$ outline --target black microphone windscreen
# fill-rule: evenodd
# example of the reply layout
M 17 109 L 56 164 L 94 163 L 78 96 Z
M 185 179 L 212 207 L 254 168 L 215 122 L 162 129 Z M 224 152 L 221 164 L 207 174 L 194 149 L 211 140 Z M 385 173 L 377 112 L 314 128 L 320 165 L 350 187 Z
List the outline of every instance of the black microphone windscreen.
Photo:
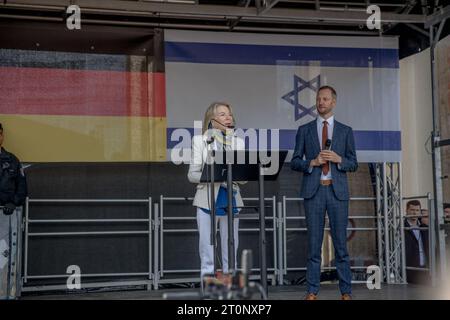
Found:
M 213 118 L 212 121 L 214 121 L 223 126 L 230 129 L 234 129 L 235 127 L 234 125 L 230 125 L 228 126 L 217 120 Z
M 331 146 L 331 140 L 329 139 L 327 139 L 325 145 L 325 149 L 329 150 Z
M 211 144 L 214 140 L 214 138 L 212 132 L 212 121 L 210 120 L 208 124 L 208 127 L 206 131 L 207 135 L 207 140 L 206 140 L 208 144 Z
M 248 275 L 251 273 L 252 263 L 252 251 L 248 249 L 244 249 L 246 250 L 243 250 L 241 258 L 242 262 L 242 270 L 243 274 Z

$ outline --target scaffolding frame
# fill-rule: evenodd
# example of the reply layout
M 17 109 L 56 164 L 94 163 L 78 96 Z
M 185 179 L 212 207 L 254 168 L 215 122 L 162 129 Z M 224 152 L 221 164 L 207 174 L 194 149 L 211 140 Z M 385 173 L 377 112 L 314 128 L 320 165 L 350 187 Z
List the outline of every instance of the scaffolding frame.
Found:
M 376 164 L 376 192 L 377 204 L 376 209 L 377 213 L 378 235 L 378 251 L 380 267 L 383 281 L 389 284 L 398 283 L 406 284 L 406 267 L 403 217 L 402 214 L 402 197 L 401 186 L 402 180 L 401 163 L 390 163 L 385 162 Z

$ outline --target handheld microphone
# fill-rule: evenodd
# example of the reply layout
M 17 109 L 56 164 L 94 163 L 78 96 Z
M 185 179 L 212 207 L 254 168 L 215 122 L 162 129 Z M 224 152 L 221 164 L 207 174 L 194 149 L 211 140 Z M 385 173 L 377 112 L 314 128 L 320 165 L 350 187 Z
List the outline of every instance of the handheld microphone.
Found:
M 332 143 L 331 139 L 327 139 L 325 144 L 325 148 L 323 149 L 328 150 L 332 149 L 331 148 L 331 141 Z

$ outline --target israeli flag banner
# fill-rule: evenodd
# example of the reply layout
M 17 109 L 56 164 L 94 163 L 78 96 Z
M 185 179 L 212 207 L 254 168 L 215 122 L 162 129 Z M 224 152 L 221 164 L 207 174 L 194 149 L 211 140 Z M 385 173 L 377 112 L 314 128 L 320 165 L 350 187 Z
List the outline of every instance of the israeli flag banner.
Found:
M 174 133 L 179 129 L 185 129 L 194 134 L 194 121 L 202 121 L 205 110 L 213 101 L 223 101 L 232 104 L 237 127 L 246 130 L 265 131 L 257 138 L 272 136 L 266 145 L 274 145 L 274 140 L 280 150 L 294 150 L 297 127 L 317 118 L 315 99 L 318 88 L 323 85 L 330 85 L 337 90 L 337 104 L 334 110 L 335 119 L 353 128 L 359 162 L 401 162 L 401 151 L 398 38 L 392 37 L 374 37 L 281 35 L 165 30 L 166 109 L 167 115 L 167 149 L 190 147 L 189 142 L 179 134 Z

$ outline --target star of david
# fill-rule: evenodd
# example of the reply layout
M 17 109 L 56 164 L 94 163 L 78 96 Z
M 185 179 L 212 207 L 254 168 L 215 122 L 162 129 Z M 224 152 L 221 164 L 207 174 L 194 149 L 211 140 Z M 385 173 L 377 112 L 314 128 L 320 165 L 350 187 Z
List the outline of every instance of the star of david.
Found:
M 296 121 L 310 114 L 313 118 L 317 117 L 314 111 L 315 105 L 309 107 L 305 106 L 299 102 L 299 95 L 301 91 L 308 88 L 316 92 L 320 87 L 320 74 L 316 77 L 309 81 L 307 81 L 296 75 L 294 75 L 293 90 L 282 96 L 282 99 L 286 101 L 294 107 L 295 113 L 294 112 L 295 117 L 295 121 Z

